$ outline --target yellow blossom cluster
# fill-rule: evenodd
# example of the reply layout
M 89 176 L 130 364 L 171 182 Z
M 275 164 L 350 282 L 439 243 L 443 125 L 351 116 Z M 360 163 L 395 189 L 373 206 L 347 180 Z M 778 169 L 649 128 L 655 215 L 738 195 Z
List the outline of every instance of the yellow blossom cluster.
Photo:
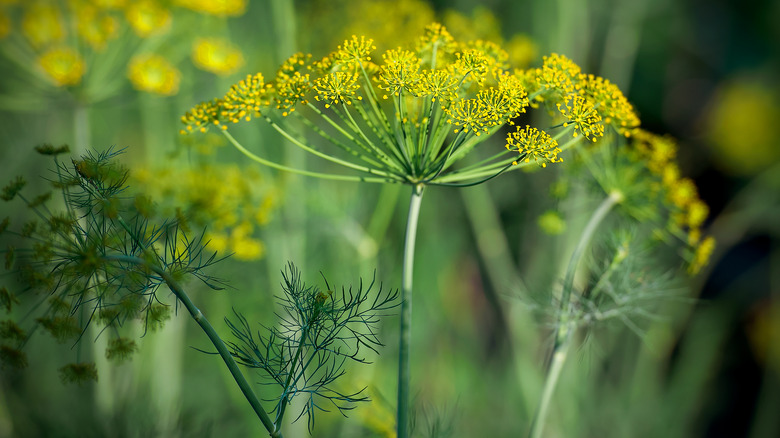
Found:
M 532 98 L 532 102 L 536 104 L 543 102 L 555 106 L 567 125 L 572 123 L 576 128 L 575 135 L 579 133 L 594 142 L 604 135 L 606 126 L 610 126 L 623 136 L 629 137 L 633 131 L 641 123 L 633 107 L 617 86 L 606 79 L 590 74 L 584 74 L 579 66 L 567 57 L 557 54 L 544 57 L 542 67 L 518 73 Z
M 406 48 L 400 47 L 387 50 L 378 57 L 373 54 L 377 44 L 371 38 L 353 35 L 324 57 L 317 59 L 310 54 L 297 53 L 282 64 L 273 80 L 266 84 L 259 73 L 252 88 L 262 92 L 262 96 L 251 95 L 227 96 L 197 105 L 181 118 L 186 127 L 181 132 L 206 131 L 211 125 L 226 130 L 229 123 L 237 123 L 260 114 L 279 129 L 272 115 L 290 116 L 299 107 L 305 107 L 322 116 L 322 110 L 333 110 L 341 118 L 351 119 L 350 125 L 356 123 L 346 108 L 352 105 L 357 113 L 391 150 L 381 151 L 371 146 L 359 127 L 351 127 L 359 137 L 348 135 L 349 141 L 357 141 L 361 148 L 372 154 L 401 157 L 405 154 L 391 151 L 399 137 L 394 133 L 382 134 L 381 128 L 392 130 L 391 120 L 399 126 L 403 137 L 420 139 L 433 132 L 439 132 L 440 123 L 452 125 L 450 132 L 461 136 L 460 143 L 471 137 L 489 136 L 524 112 L 531 102 L 544 102 L 555 107 L 563 120 L 560 125 L 573 134 L 594 142 L 603 136 L 607 126 L 613 126 L 623 134 L 636 127 L 638 121 L 631 106 L 617 87 L 602 78 L 583 74 L 579 66 L 564 56 L 554 54 L 545 58 L 541 68 L 526 70 L 512 69 L 509 54 L 498 45 L 487 40 L 457 41 L 440 22 L 426 26 L 416 41 Z M 524 141 L 542 141 L 539 145 L 508 143 L 507 148 L 522 154 L 520 161 L 528 162 L 529 157 L 541 165 L 558 162 L 556 147 L 544 142 L 550 135 L 537 130 L 535 136 L 525 131 Z M 389 104 L 390 100 L 393 111 L 381 112 L 380 107 Z M 377 100 L 376 89 L 383 91 L 382 100 Z M 321 102 L 325 108 L 318 109 L 312 102 Z M 445 134 L 437 134 L 436 141 L 443 141 Z
M 181 8 L 221 17 L 241 15 L 246 11 L 247 0 L 191 1 L 137 0 L 71 0 L 60 2 L 48 1 L 0 2 L 0 42 L 12 32 L 18 32 L 27 45 L 20 48 L 36 59 L 41 72 L 57 87 L 70 87 L 80 85 L 88 70 L 95 69 L 105 72 L 127 65 L 133 70 L 126 72 L 136 89 L 169 96 L 178 92 L 178 78 L 181 74 L 173 59 L 167 58 L 164 71 L 161 63 L 138 64 L 116 57 L 117 53 L 130 53 L 137 59 L 162 55 L 142 51 L 133 53 L 123 49 L 129 44 L 138 46 L 137 41 L 133 42 L 124 40 L 154 38 L 168 38 L 179 14 L 193 14 Z M 204 37 L 193 41 L 180 40 L 182 44 L 192 44 L 191 57 L 195 67 L 219 75 L 233 74 L 244 62 L 243 54 L 225 39 Z M 18 48 L 13 51 L 6 51 L 5 56 L 22 56 Z M 112 56 L 94 56 L 111 49 Z M 16 27 L 10 17 L 19 17 L 19 23 Z M 119 32 L 127 26 L 132 32 Z M 148 67 L 149 71 L 138 71 L 143 66 Z M 110 61 L 111 67 L 102 64 Z
M 222 76 L 230 75 L 238 70 L 244 63 L 244 58 L 242 52 L 225 39 L 219 38 L 202 38 L 195 41 L 192 52 L 192 58 L 195 65 L 201 69 Z
M 181 73 L 167 59 L 159 55 L 139 55 L 131 60 L 128 70 L 128 78 L 136 89 L 161 95 L 174 95 L 178 92 Z
M 142 168 L 133 172 L 134 185 L 150 198 L 155 199 L 168 214 L 174 212 L 185 218 L 192 230 L 207 228 L 206 240 L 209 248 L 223 255 L 232 254 L 239 260 L 256 260 L 264 255 L 264 244 L 257 236 L 257 230 L 269 221 L 275 205 L 275 196 L 272 188 L 264 187 L 263 180 L 255 170 L 234 165 L 210 164 L 186 169 L 177 167 L 167 168 Z
M 635 129 L 632 133 L 632 151 L 634 159 L 643 164 L 655 178 L 652 193 L 647 193 L 646 196 L 657 195 L 671 212 L 669 225 L 672 231 L 683 230 L 687 232 L 687 243 L 694 247 L 694 256 L 689 269 L 693 273 L 698 272 L 705 264 L 714 247 L 714 240 L 710 237 L 702 238 L 702 232 L 701 228 L 709 214 L 709 207 L 700 199 L 695 183 L 689 178 L 682 177 L 680 170 L 676 163 L 677 146 L 674 140 L 667 136 L 659 136 L 641 129 Z

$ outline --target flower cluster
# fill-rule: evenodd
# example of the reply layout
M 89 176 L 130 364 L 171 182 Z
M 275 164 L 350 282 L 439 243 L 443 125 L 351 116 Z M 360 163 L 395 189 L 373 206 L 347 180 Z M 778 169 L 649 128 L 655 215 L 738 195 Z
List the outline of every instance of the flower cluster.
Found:
M 682 177 L 680 170 L 675 160 L 677 151 L 676 142 L 671 137 L 656 135 L 641 129 L 635 129 L 632 133 L 632 158 L 643 165 L 653 177 L 652 189 L 644 194 L 649 198 L 655 198 L 670 211 L 668 228 L 672 234 L 682 237 L 681 233 L 685 232 L 687 244 L 694 248 L 694 255 L 689 269 L 691 273 L 696 273 L 705 265 L 714 248 L 714 240 L 710 237 L 702 238 L 702 227 L 709 214 L 709 208 L 699 197 L 695 183 L 689 178 Z
M 206 164 L 187 169 L 173 168 L 142 168 L 132 173 L 133 184 L 149 198 L 156 200 L 162 213 L 167 216 L 177 215 L 184 217 L 192 230 L 208 229 L 205 238 L 208 248 L 223 255 L 233 254 L 238 260 L 255 260 L 261 258 L 265 252 L 263 242 L 256 237 L 257 229 L 269 222 L 275 203 L 274 189 L 264 189 L 264 182 L 257 172 L 234 165 Z
M 222 17 L 242 15 L 246 11 L 247 0 L 215 1 L 182 1 L 166 2 L 158 0 L 127 1 L 123 0 L 77 0 L 65 2 L 0 2 L 0 41 L 15 31 L 22 37 L 18 40 L 28 43 L 5 52 L 5 56 L 27 56 L 37 59 L 37 66 L 49 83 L 56 87 L 72 87 L 81 85 L 89 71 L 96 71 L 95 86 L 89 88 L 99 97 L 98 85 L 106 89 L 118 89 L 106 79 L 120 78 L 119 70 L 129 65 L 126 75 L 135 88 L 142 91 L 166 96 L 177 93 L 180 72 L 168 53 L 153 53 L 144 49 L 136 52 L 125 50 L 130 46 L 144 47 L 136 40 L 152 38 L 168 38 L 176 24 L 209 19 L 201 15 Z M 202 38 L 194 41 L 177 40 L 177 44 L 192 44 L 191 55 L 195 67 L 219 75 L 234 73 L 244 63 L 242 53 L 223 38 Z M 108 50 L 122 56 L 99 56 Z M 122 32 L 122 28 L 129 28 L 132 32 Z
M 374 40 L 363 36 L 353 36 L 339 45 L 335 51 L 319 59 L 304 53 L 295 54 L 282 64 L 273 80 L 266 83 L 259 72 L 234 86 L 225 96 L 195 106 L 182 117 L 183 133 L 219 128 L 243 153 L 264 164 L 270 163 L 244 148 L 227 132 L 229 125 L 261 117 L 294 144 L 322 158 L 368 174 L 363 180 L 398 182 L 412 184 L 456 184 L 475 181 L 533 161 L 541 166 L 562 161 L 556 156 L 561 150 L 548 134 L 536 128 L 537 134 L 522 136 L 523 144 L 508 142 L 506 151 L 496 153 L 481 166 L 467 170 L 451 168 L 479 144 L 526 111 L 530 101 L 525 85 L 530 74 L 510 68 L 509 55 L 498 45 L 482 40 L 459 42 L 439 22 L 428 25 L 413 45 L 388 50 L 376 57 Z M 556 93 L 570 98 L 559 107 L 565 118 L 562 131 L 582 135 L 568 146 L 584 138 L 594 140 L 603 134 L 604 126 L 597 109 L 600 103 L 572 93 L 565 83 L 539 89 L 534 98 L 539 99 Z M 284 119 L 290 115 L 300 119 L 324 139 L 346 153 L 345 157 L 321 152 L 288 133 L 284 127 Z M 514 151 L 520 158 L 509 156 Z M 237 94 L 236 89 L 248 90 Z
M 617 86 L 606 79 L 590 74 L 584 74 L 574 62 L 562 55 L 554 54 L 545 57 L 541 68 L 528 70 L 522 73 L 523 82 L 532 98 L 533 103 L 544 102 L 556 108 L 567 124 L 573 124 L 576 128 L 575 134 L 580 133 L 590 140 L 594 141 L 603 136 L 607 126 L 611 127 L 622 135 L 629 137 L 634 129 L 639 126 L 640 121 L 633 107 Z

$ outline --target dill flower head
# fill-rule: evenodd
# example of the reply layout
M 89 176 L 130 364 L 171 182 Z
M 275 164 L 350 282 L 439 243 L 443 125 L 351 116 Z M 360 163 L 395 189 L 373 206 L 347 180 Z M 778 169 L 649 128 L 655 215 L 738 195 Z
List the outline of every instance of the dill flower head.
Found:
M 563 105 L 560 103 L 556 104 L 560 112 L 567 121 L 564 126 L 571 124 L 575 126 L 576 130 L 574 136 L 581 134 L 589 140 L 595 142 L 604 135 L 604 126 L 601 122 L 601 117 L 596 110 L 592 103 L 580 95 L 570 94 L 564 101 Z
M 39 58 L 39 64 L 50 78 L 59 86 L 69 86 L 79 84 L 86 70 L 86 66 L 80 54 L 72 48 L 67 47 L 50 49 Z
M 127 21 L 136 34 L 142 38 L 148 37 L 155 34 L 160 34 L 166 32 L 170 26 L 172 19 L 170 11 L 157 1 L 151 0 L 132 1 L 125 10 L 125 16 Z
M 580 67 L 567 57 L 555 53 L 548 56 L 543 57 L 543 66 L 535 71 L 536 84 L 542 89 L 549 90 L 556 90 L 560 93 L 565 95 L 575 93 L 579 88 L 579 83 L 581 72 Z
M 315 100 L 326 102 L 324 107 L 328 108 L 332 105 L 346 104 L 351 106 L 353 99 L 362 100 L 362 96 L 356 96 L 356 92 L 361 86 L 357 83 L 358 73 L 352 73 L 337 71 L 324 76 L 315 80 L 313 88 L 316 93 Z
M 161 95 L 168 96 L 178 93 L 181 74 L 168 60 L 159 55 L 150 54 L 148 55 L 138 55 L 132 59 L 128 68 L 128 77 L 135 88 L 139 90 Z
M 380 83 L 379 88 L 393 94 L 400 94 L 402 90 L 409 92 L 413 92 L 415 86 L 420 80 L 420 76 L 418 72 L 420 67 L 420 61 L 414 52 L 399 48 L 391 50 L 382 55 L 384 62 L 380 68 L 380 72 L 378 76 Z M 385 94 L 384 98 L 388 98 Z
M 448 123 L 454 124 L 457 128 L 453 131 L 456 133 L 461 132 L 467 133 L 471 132 L 477 136 L 488 132 L 488 128 L 494 125 L 495 121 L 490 119 L 488 110 L 483 103 L 478 99 L 463 99 L 457 101 L 446 110 L 449 116 Z
M 558 147 L 557 141 L 553 140 L 547 133 L 526 125 L 524 128 L 518 127 L 516 131 L 508 134 L 506 144 L 506 148 L 512 150 L 517 150 L 521 156 L 520 160 L 528 163 L 532 159 L 542 167 L 546 167 L 547 163 L 557 163 L 563 161 L 558 155 L 561 151 Z M 513 164 L 517 165 L 517 160 Z
M 599 114 L 606 124 L 613 124 L 618 127 L 618 132 L 626 137 L 630 136 L 633 129 L 639 126 L 640 122 L 638 117 L 634 109 L 622 92 L 617 86 L 606 79 L 592 75 L 589 75 L 582 81 L 583 93 L 588 96 L 593 102 L 597 102 L 596 110 Z
M 192 52 L 192 58 L 195 65 L 201 69 L 222 76 L 229 75 L 233 73 L 244 64 L 244 59 L 242 53 L 228 41 L 224 39 L 214 38 L 208 38 L 204 39 L 199 39 L 194 42 Z
M 21 29 L 22 33 L 27 39 L 33 47 L 40 48 L 62 40 L 66 37 L 67 33 L 63 23 L 62 11 L 55 5 L 40 3 L 32 3 L 25 6 L 24 14 L 22 18 Z
M 254 75 L 249 75 L 243 80 L 232 86 L 221 102 L 221 111 L 219 115 L 221 119 L 236 123 L 243 119 L 248 122 L 253 115 L 259 115 L 261 108 L 270 104 L 269 92 L 271 91 L 271 85 L 265 83 L 262 74 L 258 73 Z
M 360 64 L 362 63 L 371 61 L 371 52 L 377 48 L 373 43 L 373 39 L 367 39 L 362 35 L 359 39 L 357 36 L 353 35 L 350 39 L 346 40 L 342 45 L 338 46 L 336 53 L 336 59 L 340 62 L 346 65 Z
M 290 75 L 277 75 L 276 84 L 276 95 L 274 98 L 276 101 L 276 108 L 282 110 L 282 116 L 286 117 L 290 112 L 295 111 L 295 105 L 299 104 L 306 105 L 308 102 L 306 96 L 312 88 L 312 83 L 308 73 L 303 74 L 297 71 Z

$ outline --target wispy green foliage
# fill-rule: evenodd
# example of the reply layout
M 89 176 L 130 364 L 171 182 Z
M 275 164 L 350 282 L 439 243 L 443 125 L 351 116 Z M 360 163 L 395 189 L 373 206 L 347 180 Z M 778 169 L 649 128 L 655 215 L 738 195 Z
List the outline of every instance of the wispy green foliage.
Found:
M 281 311 L 277 313 L 279 320 L 276 327 L 264 327 L 267 334 L 258 332 L 256 336 L 246 318 L 235 310 L 236 321 L 226 320 L 237 340 L 229 343 L 233 356 L 243 365 L 261 370 L 271 385 L 278 385 L 282 392 L 274 409 L 279 423 L 288 405 L 298 394 L 308 398 L 299 416 L 307 415 L 309 430 L 313 429 L 315 409 L 326 411 L 329 405 L 343 413 L 354 407 L 353 403 L 368 400 L 362 389 L 352 393 L 344 393 L 334 388 L 334 382 L 345 373 L 344 365 L 349 360 L 367 364 L 360 348 L 366 348 L 376 353 L 382 344 L 376 335 L 379 318 L 398 305 L 398 291 L 383 292 L 381 285 L 375 295 L 370 292 L 375 285 L 375 277 L 366 288 L 361 281 L 357 289 L 341 287 L 341 292 L 329 290 L 323 291 L 315 286 L 307 286 L 301 279 L 300 272 L 291 262 L 283 273 L 282 294 L 277 297 L 281 305 Z
M 87 154 L 80 159 L 62 163 L 56 155 L 67 151 L 66 147 L 54 148 L 43 146 L 35 149 L 43 155 L 54 156 L 56 165 L 50 182 L 61 196 L 62 211 L 55 212 L 47 206 L 53 199 L 46 195 L 29 200 L 22 193 L 23 179 L 17 178 L 3 190 L 3 199 L 10 200 L 17 197 L 29 207 L 37 219 L 24 224 L 19 232 L 5 231 L 3 238 L 13 239 L 17 247 L 7 245 L 5 250 L 6 268 L 15 272 L 23 289 L 16 294 L 2 288 L 2 305 L 8 312 L 25 295 L 33 295 L 30 300 L 38 303 L 35 308 L 41 313 L 34 321 L 60 342 L 78 341 L 92 322 L 98 322 L 107 329 L 102 332 L 113 337 L 106 352 L 107 358 L 122 360 L 129 358 L 135 349 L 134 342 L 120 335 L 120 328 L 131 320 L 142 320 L 145 329 L 158 329 L 170 316 L 169 308 L 159 290 L 165 283 L 161 271 L 178 281 L 193 277 L 218 290 L 220 282 L 203 272 L 216 261 L 215 256 L 204 252 L 202 235 L 192 237 L 183 232 L 180 220 L 156 220 L 148 214 L 148 209 L 139 212 L 136 200 L 127 193 L 126 183 L 128 171 L 115 160 L 119 152 L 111 151 Z M 21 349 L 23 339 L 6 346 L 12 349 Z M 92 376 L 91 372 L 73 374 L 71 369 L 67 375 Z M 11 360 L 18 365 L 24 361 Z M 10 353 L 3 356 L 13 358 Z

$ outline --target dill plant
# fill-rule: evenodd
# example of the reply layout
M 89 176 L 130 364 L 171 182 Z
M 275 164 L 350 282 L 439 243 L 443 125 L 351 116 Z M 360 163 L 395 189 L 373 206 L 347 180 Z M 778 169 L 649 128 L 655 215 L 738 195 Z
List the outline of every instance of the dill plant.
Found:
M 56 164 L 49 182 L 62 197 L 63 212 L 54 211 L 46 205 L 52 197 L 51 191 L 31 199 L 22 192 L 26 183 L 20 176 L 4 187 L 0 196 L 5 203 L 18 198 L 37 216 L 14 231 L 9 217 L 0 222 L 0 236 L 11 241 L 4 251 L 6 271 L 15 274 L 19 293 L 4 285 L 0 291 L 0 303 L 12 317 L 17 307 L 29 310 L 18 324 L 13 318 L 0 322 L 0 358 L 2 365 L 21 369 L 28 365 L 23 348 L 36 330 L 43 329 L 60 343 L 80 344 L 92 323 L 101 327 L 99 336 L 111 336 L 104 356 L 115 362 L 127 361 L 138 348 L 129 334 L 135 322 L 140 322 L 144 333 L 159 330 L 181 304 L 208 338 L 270 436 L 282 438 L 281 424 L 290 401 L 300 394 L 309 398 L 298 418 L 306 414 L 311 432 L 316 410 L 327 410 L 326 401 L 343 413 L 353 408 L 355 403 L 368 400 L 361 389 L 347 394 L 335 389 L 334 383 L 345 374 L 346 360 L 367 364 L 360 349 L 376 352 L 382 345 L 375 330 L 380 318 L 395 308 L 398 291 L 374 292 L 376 281 L 334 292 L 325 279 L 326 291 L 304 284 L 296 267 L 291 262 L 283 274 L 279 328 L 264 328 L 269 333 L 255 332 L 245 316 L 235 310 L 235 320 L 225 319 L 236 340 L 224 342 L 200 309 L 194 304 L 184 285 L 195 279 L 213 290 L 223 290 L 224 282 L 206 272 L 221 259 L 205 248 L 204 232 L 196 233 L 180 211 L 173 219 L 158 220 L 153 201 L 145 195 L 131 196 L 127 191 L 128 170 L 117 162 L 118 151 L 91 153 L 78 160 L 61 161 L 56 157 L 69 152 L 69 147 L 45 145 L 35 149 L 41 154 L 53 156 Z M 273 421 L 240 369 L 239 364 L 258 369 L 281 390 L 265 400 L 275 400 Z M 83 358 L 80 349 L 76 351 L 77 360 L 58 369 L 63 383 L 80 383 L 99 379 L 96 364 Z M 164 292 L 166 288 L 173 296 L 173 304 Z M 32 322 L 27 319 L 36 313 L 41 315 Z
M 545 57 L 542 67 L 523 70 L 511 67 L 507 52 L 494 43 L 481 40 L 457 42 L 443 26 L 433 22 L 410 47 L 387 50 L 377 59 L 373 39 L 354 35 L 329 54 L 316 60 L 311 54 L 296 53 L 283 63 L 270 82 L 259 72 L 233 85 L 224 96 L 195 106 L 182 117 L 183 134 L 217 129 L 248 159 L 281 170 L 333 180 L 401 184 L 411 186 L 403 259 L 397 415 L 398 437 L 409 435 L 409 393 L 413 260 L 417 226 L 424 190 L 429 186 L 467 187 L 479 184 L 505 173 L 533 164 L 543 167 L 563 161 L 559 154 L 579 144 L 598 142 L 606 132 L 629 138 L 640 122 L 629 102 L 615 85 L 600 77 L 585 74 L 568 58 L 555 54 Z M 245 146 L 230 133 L 230 125 L 262 119 L 293 145 L 321 159 L 348 170 L 353 174 L 315 171 L 283 165 L 263 157 L 257 148 Z M 545 107 L 555 120 L 549 127 L 515 126 L 515 121 L 530 108 Z M 508 127 L 503 148 L 494 151 L 480 145 Z M 306 127 L 306 131 L 288 129 L 287 118 L 295 119 L 291 127 Z

